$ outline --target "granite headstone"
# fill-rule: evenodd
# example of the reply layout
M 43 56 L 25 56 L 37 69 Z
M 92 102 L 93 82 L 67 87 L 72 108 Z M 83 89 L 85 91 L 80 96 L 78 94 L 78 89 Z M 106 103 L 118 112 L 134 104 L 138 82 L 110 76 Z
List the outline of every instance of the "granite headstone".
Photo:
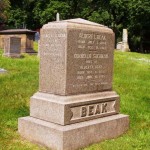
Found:
M 114 34 L 112 30 L 105 26 L 82 19 L 78 18 L 78 19 L 65 20 L 61 21 L 51 22 L 43 26 L 41 31 L 40 46 L 40 66 L 39 91 L 32 96 L 30 100 L 30 116 L 28 117 L 19 118 L 19 124 L 18 128 L 21 135 L 27 139 L 46 146 L 52 149 L 65 150 L 73 150 L 81 148 L 93 143 L 95 143 L 107 139 L 114 138 L 124 133 L 129 128 L 129 119 L 127 115 L 119 114 L 119 97 L 114 90 L 112 91 L 113 65 L 114 38 Z

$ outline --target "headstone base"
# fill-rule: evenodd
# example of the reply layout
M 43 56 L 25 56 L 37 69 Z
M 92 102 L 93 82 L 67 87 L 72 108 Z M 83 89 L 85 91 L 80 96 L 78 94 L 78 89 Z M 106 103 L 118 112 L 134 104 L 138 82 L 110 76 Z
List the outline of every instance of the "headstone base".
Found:
M 120 113 L 119 112 L 120 105 L 119 102 L 119 95 L 114 91 L 104 91 L 106 92 L 101 92 L 86 94 L 63 96 L 38 92 L 33 95 L 30 100 L 30 116 L 36 118 L 55 123 L 62 125 L 72 124 L 75 123 L 89 120 L 98 118 L 112 115 Z
M 63 150 L 75 150 L 80 148 L 85 147 L 91 144 L 99 142 L 103 140 L 109 139 L 117 137 L 127 131 L 129 127 L 129 117 L 126 115 L 120 114 L 116 114 L 118 115 L 114 115 L 102 118 L 92 120 L 73 124 L 64 126 L 52 123 L 38 119 L 31 117 L 27 117 L 19 118 L 18 127 L 19 132 L 21 136 L 30 141 L 34 142 L 52 149 Z
M 122 42 L 122 47 L 121 48 L 122 52 L 130 52 L 129 46 L 127 42 Z

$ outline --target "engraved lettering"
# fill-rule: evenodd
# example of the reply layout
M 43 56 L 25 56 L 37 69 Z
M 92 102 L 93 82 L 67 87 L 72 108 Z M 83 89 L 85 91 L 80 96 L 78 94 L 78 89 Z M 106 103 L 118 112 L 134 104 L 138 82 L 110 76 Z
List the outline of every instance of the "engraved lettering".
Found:
M 74 54 L 74 58 L 92 58 L 92 55 L 90 54 Z
M 85 78 L 87 79 L 92 79 L 92 76 L 90 75 Z
M 101 112 L 100 105 L 98 105 L 100 104 L 96 105 L 95 115 L 98 114 L 102 113 Z
M 88 65 L 86 66 L 80 66 L 80 69 L 86 69 L 84 70 L 89 69 L 93 69 L 94 68 L 93 65 Z
M 115 114 L 117 110 L 116 109 L 115 105 L 116 103 L 116 99 L 113 99 L 109 101 L 105 102 L 101 102 L 101 98 L 99 101 L 100 102 L 97 102 L 93 104 L 87 104 L 80 106 L 82 105 L 74 106 L 76 107 L 71 107 L 71 111 L 73 112 L 73 117 L 72 115 L 71 121 L 74 120 L 82 119 L 86 118 L 88 121 L 88 117 L 89 119 L 92 118 L 97 117 L 97 118 L 105 115 L 106 116 L 110 115 L 111 114 Z
M 90 71 L 87 71 L 87 74 L 91 74 L 92 73 L 91 69 Z
M 89 105 L 81 107 L 81 117 L 86 117 L 90 116 L 95 115 L 106 113 L 109 111 L 111 111 L 106 109 L 107 105 L 107 103 L 98 103 L 100 104 Z M 109 105 L 112 103 L 108 103 Z
M 79 37 L 85 39 L 92 39 L 93 38 L 93 34 L 80 33 L 79 32 Z
M 81 109 L 81 117 L 85 117 L 87 113 L 87 111 L 86 107 L 83 106 Z
M 78 40 L 78 43 L 80 43 L 84 44 L 85 42 L 85 40 Z
M 87 89 L 87 91 L 91 91 L 92 89 L 97 90 L 105 89 L 104 90 L 108 89 L 111 85 L 112 84 L 107 81 L 110 81 L 111 76 L 109 76 L 110 73 L 107 64 L 111 62 L 106 63 L 107 61 L 105 60 L 110 59 L 111 59 L 111 56 L 109 44 L 107 44 L 108 39 L 107 38 L 109 37 L 107 33 L 95 32 L 94 30 L 93 32 L 87 31 L 88 32 L 79 30 L 75 36 L 76 39 L 74 52 L 71 56 L 73 60 L 74 64 L 79 64 L 75 66 L 76 68 L 74 71 L 73 75 L 75 79 L 78 82 L 74 82 L 74 84 L 71 83 L 70 85 L 75 88 L 84 88 L 81 90 L 86 91 L 86 86 L 92 86 L 92 87 Z M 88 84 L 84 85 L 85 81 Z M 89 108 L 87 106 L 87 113 Z M 101 105 L 100 103 L 100 107 L 102 107 Z
M 89 116 L 94 115 L 94 106 L 92 105 L 90 106 L 89 107 L 89 113 L 88 114 Z
M 93 54 L 93 58 L 108 58 L 108 54 Z
M 92 54 L 94 55 L 90 54 L 74 54 L 74 58 L 81 58 L 79 59 L 83 58 L 87 58 L 85 59 L 90 58 L 108 58 L 109 55 L 107 54 Z
M 88 46 L 89 51 L 90 50 L 94 49 L 94 46 Z
M 106 40 L 106 39 L 105 35 L 94 35 L 94 39 L 105 40 Z
M 89 41 L 88 44 L 94 44 L 94 41 Z
M 102 68 L 102 65 L 95 65 L 95 69 L 99 69 Z
M 103 103 L 102 106 L 102 113 L 106 113 L 107 111 L 106 106 L 107 108 L 107 103 Z

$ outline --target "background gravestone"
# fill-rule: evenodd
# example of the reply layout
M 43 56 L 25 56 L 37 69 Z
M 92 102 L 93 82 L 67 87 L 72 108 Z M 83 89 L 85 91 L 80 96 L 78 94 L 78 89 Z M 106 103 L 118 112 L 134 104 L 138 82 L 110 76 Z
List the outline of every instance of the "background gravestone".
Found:
M 21 53 L 35 54 L 36 53 L 33 49 L 33 42 L 35 37 L 35 33 L 37 32 L 31 30 L 25 29 L 11 29 L 7 30 L 4 30 L 0 31 L 0 48 L 3 49 L 4 47 L 4 43 L 3 41 L 5 40 L 2 40 L 10 36 L 16 36 L 21 38 Z
M 128 41 L 128 33 L 127 29 L 123 29 L 123 33 L 122 42 L 122 51 L 126 52 L 130 51 Z
M 20 57 L 21 51 L 21 38 L 19 37 L 9 36 L 11 37 L 8 37 L 4 39 L 4 51 L 3 56 L 12 57 Z
M 127 115 L 119 114 L 119 96 L 112 89 L 113 64 L 114 34 L 112 30 L 102 25 L 81 19 L 72 19 L 70 20 L 58 21 L 49 23 L 43 26 L 41 31 L 40 46 L 40 66 L 39 91 L 32 96 L 30 102 L 30 117 L 19 118 L 18 130 L 21 135 L 31 141 L 39 143 L 53 149 L 64 150 L 74 150 L 102 140 L 116 137 L 125 132 L 129 126 L 129 119 Z
M 121 50 L 123 52 L 129 52 L 130 51 L 128 41 L 128 33 L 127 29 L 123 29 L 122 41 L 117 43 L 116 49 L 119 50 Z

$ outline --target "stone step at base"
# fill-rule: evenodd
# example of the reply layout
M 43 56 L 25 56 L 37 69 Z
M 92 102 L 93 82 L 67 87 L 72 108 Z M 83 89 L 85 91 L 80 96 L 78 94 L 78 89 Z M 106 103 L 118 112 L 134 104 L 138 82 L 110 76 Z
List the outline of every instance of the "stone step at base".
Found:
M 129 129 L 129 119 L 128 115 L 118 114 L 114 115 L 97 119 L 92 120 L 73 124 L 64 126 L 48 122 L 38 119 L 31 117 L 27 117 L 19 118 L 19 123 L 18 129 L 21 136 L 28 140 L 39 144 L 52 149 L 57 150 L 74 150 L 85 147 L 91 144 L 95 143 L 108 139 L 115 138 L 119 136 Z

